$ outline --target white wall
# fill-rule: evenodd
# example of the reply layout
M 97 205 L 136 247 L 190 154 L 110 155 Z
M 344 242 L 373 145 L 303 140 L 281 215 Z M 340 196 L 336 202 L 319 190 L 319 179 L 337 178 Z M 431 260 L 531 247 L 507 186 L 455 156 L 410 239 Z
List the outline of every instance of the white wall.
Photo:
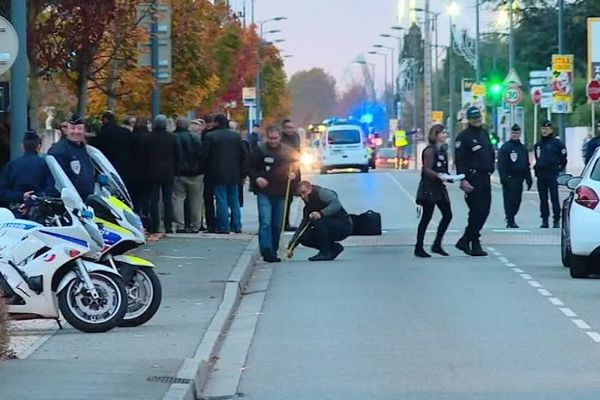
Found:
M 567 148 L 568 159 L 567 172 L 576 175 L 580 173 L 584 166 L 584 162 L 581 149 L 584 140 L 591 128 L 589 127 L 573 127 L 571 128 L 567 128 L 565 134 L 565 144 Z

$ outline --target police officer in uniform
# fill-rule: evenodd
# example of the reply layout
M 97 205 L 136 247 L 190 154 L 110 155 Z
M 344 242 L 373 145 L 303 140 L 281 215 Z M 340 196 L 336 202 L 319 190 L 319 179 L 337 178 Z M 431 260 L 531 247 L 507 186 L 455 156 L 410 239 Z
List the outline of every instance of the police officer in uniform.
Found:
M 394 133 L 394 146 L 396 150 L 396 168 L 399 169 L 403 166 L 404 150 L 408 143 L 406 135 L 406 131 L 399 127 Z
M 521 130 L 519 124 L 514 124 L 511 129 L 510 138 L 500 149 L 498 155 L 498 168 L 503 189 L 504 206 L 507 225 L 507 228 L 520 228 L 515 222 L 515 217 L 518 212 L 522 200 L 523 182 L 527 182 L 527 190 L 530 190 L 532 186 L 532 180 L 529 160 L 527 148 L 520 142 Z
M 460 188 L 466 193 L 465 198 L 469 210 L 468 223 L 463 235 L 455 245 L 458 249 L 472 256 L 487 256 L 486 252 L 482 249 L 480 241 L 480 232 L 489 215 L 491 203 L 491 182 L 490 177 L 494 170 L 495 152 L 486 129 L 482 125 L 482 116 L 480 110 L 476 107 L 468 107 L 466 114 L 469 126 L 457 136 L 455 143 L 455 163 L 458 174 L 465 174 L 465 179 L 461 181 Z
M 542 139 L 535 144 L 534 151 L 536 162 L 534 169 L 537 180 L 537 185 L 540 201 L 540 207 L 542 223 L 540 228 L 549 228 L 548 218 L 550 214 L 548 202 L 548 194 L 552 203 L 553 211 L 553 228 L 560 228 L 560 220 L 561 206 L 559 202 L 557 177 L 565 168 L 567 164 L 567 151 L 565 146 L 562 141 L 554 136 L 552 121 L 545 121 L 541 129 L 542 135 Z
M 85 148 L 85 132 L 84 119 L 75 114 L 71 118 L 68 122 L 68 126 L 66 136 L 52 146 L 47 154 L 54 156 L 78 192 L 84 200 L 90 195 L 94 193 L 95 183 L 95 169 L 92 161 Z
M 34 195 L 40 196 L 51 195 L 56 195 L 56 191 L 53 186 L 54 182 L 49 169 L 44 159 L 38 155 L 42 141 L 35 131 L 32 130 L 25 133 L 23 141 L 24 155 L 9 162 L 0 175 L 0 204 L 10 207 L 20 205 L 28 201 Z

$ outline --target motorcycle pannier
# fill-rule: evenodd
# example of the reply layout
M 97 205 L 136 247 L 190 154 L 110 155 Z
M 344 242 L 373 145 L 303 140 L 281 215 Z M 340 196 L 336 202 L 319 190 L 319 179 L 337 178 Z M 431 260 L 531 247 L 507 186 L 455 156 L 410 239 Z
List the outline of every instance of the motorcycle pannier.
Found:
M 350 215 L 353 223 L 353 235 L 365 236 L 370 235 L 382 235 L 381 220 L 381 215 L 378 213 L 370 210 L 366 212 L 359 215 Z

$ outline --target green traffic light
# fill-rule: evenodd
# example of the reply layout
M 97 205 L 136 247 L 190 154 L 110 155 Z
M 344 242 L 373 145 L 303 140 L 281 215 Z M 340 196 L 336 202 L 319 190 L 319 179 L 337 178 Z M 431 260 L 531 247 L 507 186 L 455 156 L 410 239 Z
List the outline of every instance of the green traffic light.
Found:
M 493 85 L 492 83 L 490 90 L 492 94 L 497 95 L 501 93 L 502 93 L 502 85 L 499 83 L 494 83 Z

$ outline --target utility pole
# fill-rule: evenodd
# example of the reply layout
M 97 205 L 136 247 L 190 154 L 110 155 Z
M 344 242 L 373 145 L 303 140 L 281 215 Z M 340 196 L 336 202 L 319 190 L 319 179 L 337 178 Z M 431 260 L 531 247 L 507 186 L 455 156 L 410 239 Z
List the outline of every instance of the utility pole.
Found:
M 435 64 L 434 87 L 435 96 L 432 102 L 436 110 L 439 110 L 439 98 L 440 94 L 439 83 L 439 64 L 438 49 L 439 45 L 438 40 L 438 18 L 441 13 L 434 13 L 435 21 L 434 19 L 435 39 L 434 52 Z
M 425 16 L 424 59 L 424 115 L 423 132 L 427 131 L 431 123 L 432 107 L 432 71 L 431 48 L 431 21 L 430 4 L 429 0 L 425 0 Z
M 450 43 L 448 48 L 449 68 L 449 105 L 448 126 L 451 142 L 450 148 L 453 161 L 454 160 L 455 148 L 454 144 L 455 134 L 455 126 L 454 119 L 455 121 L 454 100 L 454 87 L 455 77 L 454 54 L 453 45 L 454 47 L 453 24 L 453 17 L 450 13 L 449 20 L 450 18 Z
M 514 50 L 514 34 L 513 30 L 514 26 L 513 15 L 513 0 L 509 0 L 509 70 L 513 69 L 514 67 L 514 61 L 515 55 Z
M 151 13 L 152 22 L 151 27 L 151 60 L 152 78 L 151 106 L 152 118 L 154 119 L 160 112 L 160 94 L 159 71 L 159 50 L 158 27 L 158 0 L 152 0 Z
M 413 142 L 414 169 L 418 169 L 418 152 L 417 148 L 418 140 L 418 116 L 419 112 L 418 101 L 418 81 L 417 77 L 418 71 L 418 59 L 416 56 L 413 60 L 413 66 L 412 64 L 413 72 L 413 99 L 414 103 L 413 110 L 413 123 L 414 127 Z
M 11 69 L 11 83 L 10 87 L 11 93 L 10 101 L 11 105 L 10 110 L 10 154 L 12 160 L 22 154 L 22 141 L 28 126 L 27 104 L 28 106 L 27 91 L 28 84 L 27 79 L 27 2 L 19 0 L 11 0 L 11 22 L 17 34 L 18 40 L 18 52 L 14 63 Z
M 564 37 L 564 0 L 558 0 L 559 15 L 558 18 L 558 46 L 559 54 L 565 54 Z M 565 114 L 560 113 L 562 114 L 558 114 L 558 120 L 559 136 L 561 141 L 565 142 L 565 133 L 566 129 L 565 118 Z
M 476 71 L 476 83 L 480 83 L 481 78 L 480 59 L 480 48 L 479 50 L 480 44 L 480 0 L 476 0 L 476 41 L 475 45 Z

